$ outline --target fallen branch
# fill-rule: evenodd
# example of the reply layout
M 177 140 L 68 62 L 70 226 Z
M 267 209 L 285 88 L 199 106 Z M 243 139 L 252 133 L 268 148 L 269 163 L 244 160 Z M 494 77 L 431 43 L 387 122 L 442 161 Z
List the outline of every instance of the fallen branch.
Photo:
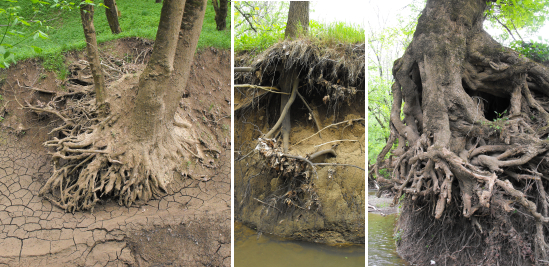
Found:
M 238 85 L 234 85 L 235 88 L 248 88 L 265 90 L 273 93 L 289 95 L 289 93 L 285 92 L 280 92 L 278 88 L 274 87 L 260 86 L 248 84 L 242 84 Z

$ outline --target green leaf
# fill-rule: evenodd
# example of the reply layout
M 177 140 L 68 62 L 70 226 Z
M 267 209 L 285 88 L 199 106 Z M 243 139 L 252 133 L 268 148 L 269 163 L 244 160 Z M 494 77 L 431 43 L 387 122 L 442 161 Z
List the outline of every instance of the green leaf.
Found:
M 20 19 L 19 21 L 23 24 L 27 26 L 31 26 L 31 24 L 24 20 Z
M 38 29 L 38 34 L 40 38 L 45 39 L 49 39 L 49 36 L 45 33 L 39 30 Z
M 34 52 L 38 54 L 42 53 L 43 49 L 39 47 L 35 46 L 30 46 L 33 48 Z
M 8 58 L 11 54 L 11 52 L 10 51 L 6 51 L 4 54 L 4 58 Z

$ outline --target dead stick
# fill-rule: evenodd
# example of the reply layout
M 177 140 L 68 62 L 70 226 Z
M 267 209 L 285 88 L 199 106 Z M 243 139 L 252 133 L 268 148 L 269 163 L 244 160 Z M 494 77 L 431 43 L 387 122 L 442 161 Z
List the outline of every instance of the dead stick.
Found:
M 255 200 L 263 204 L 273 208 L 279 211 L 279 212 L 283 212 L 282 211 L 274 206 L 260 200 L 256 198 L 254 198 Z
M 320 130 L 314 134 L 298 142 L 291 146 L 292 147 L 297 145 L 304 141 L 305 141 L 320 133 L 322 131 L 333 126 L 336 126 L 345 123 L 356 121 L 362 121 L 365 119 L 361 118 L 360 119 L 356 119 L 348 120 L 333 124 L 329 125 L 325 127 L 321 130 Z
M 253 68 L 251 67 L 234 67 L 234 71 L 237 72 L 252 72 L 253 70 Z
M 309 106 L 308 104 L 302 95 L 298 92 L 297 93 L 297 94 L 303 102 L 308 109 L 315 122 L 316 127 L 317 125 L 317 130 L 321 130 L 321 126 L 319 121 L 315 114 Z M 319 137 L 322 138 L 320 134 L 319 133 Z
M 249 84 L 241 84 L 237 85 L 234 85 L 235 88 L 245 88 L 260 89 L 274 93 L 280 94 L 284 94 L 289 95 L 289 93 L 285 92 L 280 92 L 278 88 L 274 87 L 261 86 Z

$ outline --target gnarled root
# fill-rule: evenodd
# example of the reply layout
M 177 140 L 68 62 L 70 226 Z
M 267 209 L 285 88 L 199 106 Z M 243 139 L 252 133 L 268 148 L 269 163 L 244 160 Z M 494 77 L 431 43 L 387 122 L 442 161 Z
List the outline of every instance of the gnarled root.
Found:
M 473 225 L 467 229 L 471 238 L 478 240 L 476 247 L 481 250 L 483 237 L 490 236 L 487 240 L 498 240 L 499 244 L 486 248 L 484 255 L 500 255 L 506 248 L 521 248 L 516 257 L 529 257 L 537 264 L 549 262 L 546 230 L 549 225 L 548 203 L 546 190 L 549 179 L 549 143 L 547 139 L 549 131 L 549 106 L 545 103 L 549 96 L 549 70 L 542 65 L 520 56 L 514 51 L 502 48 L 485 33 L 481 32 L 476 34 L 466 49 L 467 54 L 457 66 L 445 66 L 458 62 L 451 60 L 454 55 L 427 53 L 412 43 L 403 57 L 395 62 L 393 73 L 396 80 L 392 89 L 394 100 L 391 113 L 391 135 L 370 174 L 381 181 L 385 181 L 380 175 L 379 169 L 386 169 L 392 172 L 391 182 L 396 193 L 393 204 L 397 204 L 405 193 L 410 213 L 417 209 L 417 205 L 424 205 L 429 212 L 421 215 L 433 217 L 424 220 L 406 219 L 413 223 L 420 221 L 446 228 L 440 225 L 438 220 L 446 221 L 447 216 Z M 465 248 L 456 247 L 444 257 L 455 258 L 463 253 Z M 531 225 L 520 228 L 510 217 L 520 217 Z M 502 229 L 513 230 L 517 235 L 502 234 Z M 484 53 L 498 46 L 498 53 Z M 450 234 L 440 234 L 439 238 L 454 236 Z M 392 157 L 385 157 L 390 150 L 394 150 Z M 518 261 L 512 260 L 498 263 L 510 264 Z M 425 225 L 408 225 L 408 227 L 428 227 Z M 415 236 L 436 242 L 434 238 Z M 480 264 L 472 260 L 465 264 Z M 398 142 L 398 147 L 394 149 L 394 142 Z M 463 246 L 468 246 L 469 242 L 462 242 Z M 463 241 L 470 237 L 460 236 Z
M 92 128 L 92 132 L 53 140 L 46 142 L 47 146 L 56 148 L 56 152 L 52 154 L 54 165 L 54 172 L 40 191 L 41 196 L 50 193 L 54 196 L 49 198 L 52 202 L 69 212 L 91 209 L 103 196 L 117 197 L 119 204 L 129 206 L 139 200 L 144 201 L 158 197 L 167 192 L 167 186 L 173 179 L 174 171 L 182 168 L 182 159 L 198 152 L 192 152 L 192 144 L 173 132 L 168 132 L 163 136 L 149 142 L 140 143 L 118 140 L 113 133 L 118 132 L 116 127 L 109 127 L 102 123 Z M 110 121 L 110 117 L 103 122 Z

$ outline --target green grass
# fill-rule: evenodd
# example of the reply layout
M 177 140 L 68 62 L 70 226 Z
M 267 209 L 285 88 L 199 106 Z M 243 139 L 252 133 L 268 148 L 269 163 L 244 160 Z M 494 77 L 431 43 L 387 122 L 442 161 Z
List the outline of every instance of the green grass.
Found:
M 63 11 L 42 7 L 42 13 L 34 19 L 49 20 L 44 24 L 52 27 L 48 30 L 44 30 L 50 37 L 46 40 L 39 39 L 34 40 L 30 38 L 16 47 L 12 51 L 15 55 L 16 60 L 38 57 L 46 58 L 55 57 L 63 52 L 71 50 L 79 50 L 85 48 L 85 43 L 79 10 Z M 104 7 L 97 7 L 94 14 L 94 24 L 99 43 L 126 37 L 139 37 L 154 40 L 158 26 L 162 4 L 157 4 L 152 0 L 118 0 L 117 4 L 121 14 L 119 22 L 123 32 L 115 36 L 111 32 L 106 19 Z M 198 45 L 198 50 L 207 47 L 213 47 L 221 49 L 230 49 L 231 38 L 230 31 L 230 15 L 227 19 L 228 30 L 217 31 L 214 18 L 215 14 L 213 7 L 209 1 L 208 2 L 204 23 Z M 30 1 L 21 1 L 16 4 L 22 7 L 21 14 L 31 18 L 32 11 Z M 38 53 L 30 46 L 36 46 L 42 48 L 42 52 Z
M 334 45 L 340 43 L 365 43 L 365 31 L 357 25 L 344 23 L 345 22 L 336 22 L 328 24 L 319 24 L 313 20 L 310 27 L 311 29 L 310 35 L 315 38 L 319 42 L 329 46 Z
M 323 46 L 331 46 L 340 43 L 365 43 L 365 31 L 357 25 L 350 24 L 342 22 L 326 23 L 320 23 L 311 19 L 309 27 L 310 29 L 306 37 L 312 40 L 316 43 Z M 281 27 L 277 25 L 273 25 L 266 30 L 253 34 L 243 34 L 240 38 L 235 40 L 235 51 L 240 51 L 254 49 L 261 51 L 284 39 L 285 26 Z

